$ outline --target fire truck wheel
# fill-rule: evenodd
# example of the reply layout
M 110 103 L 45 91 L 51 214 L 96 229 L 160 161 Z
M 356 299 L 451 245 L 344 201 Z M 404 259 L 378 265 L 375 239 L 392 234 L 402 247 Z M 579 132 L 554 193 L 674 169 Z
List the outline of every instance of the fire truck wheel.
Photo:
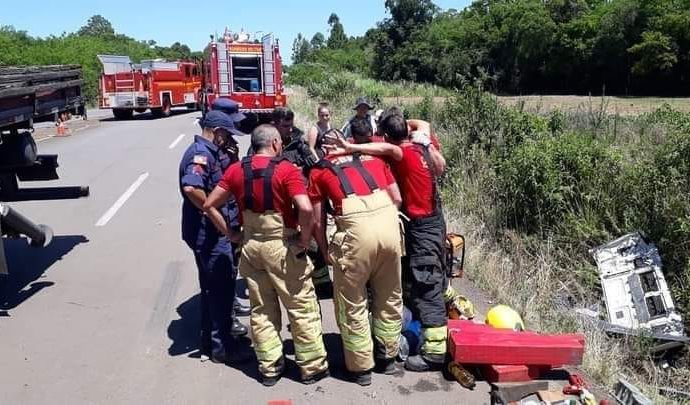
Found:
M 113 109 L 112 111 L 115 118 L 116 119 L 120 119 L 124 120 L 127 119 L 131 119 L 133 115 L 133 110 L 131 109 Z
M 162 115 L 163 117 L 167 117 L 171 115 L 171 102 L 168 96 L 164 96 L 163 101 L 162 111 Z

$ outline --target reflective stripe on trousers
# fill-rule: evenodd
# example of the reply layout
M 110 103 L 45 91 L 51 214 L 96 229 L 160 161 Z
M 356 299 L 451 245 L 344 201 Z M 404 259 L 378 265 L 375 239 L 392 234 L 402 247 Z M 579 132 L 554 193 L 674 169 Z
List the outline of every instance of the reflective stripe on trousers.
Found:
M 280 303 L 286 308 L 295 347 L 296 361 L 304 378 L 326 370 L 328 366 L 322 335 L 321 322 L 317 300 L 311 279 L 312 265 L 306 256 L 297 258 L 297 250 L 287 244 L 286 239 L 296 232 L 282 227 L 282 218 L 277 214 L 262 214 L 246 211 L 243 213 L 245 238 L 240 263 L 240 273 L 247 281 L 252 310 L 250 322 L 260 372 L 264 375 L 270 377 L 280 374 L 283 370 L 282 342 L 280 338 L 281 322 Z
M 372 333 L 372 327 L 377 346 L 376 355 L 381 358 L 393 358 L 397 355 L 402 318 L 402 292 L 400 276 L 400 236 L 398 232 L 390 232 L 398 229 L 397 211 L 386 192 L 377 191 L 367 196 L 352 196 L 343 200 L 343 215 L 336 216 L 337 231 L 333 237 L 329 250 L 334 269 L 334 301 L 337 319 L 343 342 L 346 366 L 349 371 L 355 372 L 368 370 L 374 367 Z M 370 309 L 367 304 L 367 282 L 373 291 L 374 300 Z M 369 323 L 369 309 L 372 313 L 373 325 Z

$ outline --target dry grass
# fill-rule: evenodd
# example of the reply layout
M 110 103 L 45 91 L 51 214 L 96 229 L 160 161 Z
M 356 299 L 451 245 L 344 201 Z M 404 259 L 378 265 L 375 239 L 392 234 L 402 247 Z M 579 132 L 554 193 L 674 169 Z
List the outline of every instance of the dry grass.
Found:
M 655 111 L 664 104 L 670 105 L 673 109 L 684 112 L 690 112 L 690 98 L 631 97 L 613 97 L 563 96 L 534 95 L 530 96 L 497 96 L 498 101 L 504 105 L 523 109 L 528 112 L 544 114 L 557 110 L 571 114 L 584 114 L 592 111 L 603 109 L 607 115 L 634 116 Z M 423 97 L 386 97 L 382 99 L 385 104 L 412 105 L 422 101 Z M 433 97 L 434 104 L 441 105 L 446 101 L 447 97 Z
M 454 173 L 464 179 L 445 186 L 446 215 L 449 231 L 461 232 L 467 239 L 466 274 L 473 284 L 487 292 L 495 302 L 510 305 L 522 314 L 528 328 L 545 332 L 580 332 L 586 335 L 586 349 L 582 370 L 595 384 L 595 392 L 610 392 L 618 377 L 622 375 L 642 389 L 656 403 L 671 403 L 668 399 L 658 396 L 655 387 L 668 386 L 671 381 L 686 381 L 685 385 L 690 385 L 690 371 L 686 368 L 661 370 L 654 366 L 653 360 L 636 358 L 641 352 L 639 339 L 611 339 L 592 323 L 575 317 L 564 297 L 582 297 L 582 288 L 567 274 L 572 270 L 560 268 L 556 256 L 559 252 L 549 243 L 531 244 L 517 234 L 494 229 L 491 225 L 491 196 L 479 190 L 486 190 L 486 184 L 480 184 L 481 179 L 475 179 L 460 173 Z M 317 101 L 309 98 L 303 88 L 293 87 L 290 104 L 296 113 L 296 126 L 306 130 L 315 120 Z M 350 111 L 332 111 L 335 118 L 333 122 L 337 125 L 349 115 Z M 396 103 L 400 98 L 383 99 L 387 103 Z M 676 383 L 674 388 L 688 390 L 687 386 Z M 585 305 L 598 302 L 598 298 L 593 301 L 578 304 Z M 573 104 L 576 99 L 569 100 Z

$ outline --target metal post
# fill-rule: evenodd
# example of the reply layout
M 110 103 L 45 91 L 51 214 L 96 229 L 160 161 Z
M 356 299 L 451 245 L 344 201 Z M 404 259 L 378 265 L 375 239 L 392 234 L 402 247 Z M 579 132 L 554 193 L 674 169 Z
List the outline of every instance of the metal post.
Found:
M 0 220 L 0 274 L 5 275 L 9 274 L 8 273 L 8 268 L 5 256 L 4 249 L 4 238 L 2 238 L 2 225 Z

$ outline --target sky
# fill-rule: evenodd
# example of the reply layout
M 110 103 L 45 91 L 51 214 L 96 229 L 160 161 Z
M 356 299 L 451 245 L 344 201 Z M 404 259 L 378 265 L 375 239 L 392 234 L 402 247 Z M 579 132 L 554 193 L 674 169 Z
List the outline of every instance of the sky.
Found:
M 387 16 L 383 0 L 351 0 L 343 1 L 321 0 L 286 1 L 269 0 L 231 1 L 196 1 L 169 0 L 165 1 L 129 0 L 106 1 L 98 0 L 73 0 L 58 3 L 50 0 L 0 0 L 0 25 L 10 25 L 17 29 L 26 31 L 32 36 L 42 37 L 77 31 L 92 15 L 100 14 L 111 22 L 116 32 L 124 34 L 139 40 L 155 40 L 159 45 L 168 46 L 177 41 L 188 45 L 193 50 L 202 50 L 209 41 L 209 34 L 222 33 L 227 25 L 234 32 L 243 28 L 248 32 L 272 32 L 280 40 L 283 59 L 290 59 L 292 43 L 299 32 L 309 39 L 317 32 L 322 32 L 327 37 L 329 15 L 334 12 L 339 16 L 348 36 L 361 35 Z M 435 4 L 444 9 L 463 9 L 471 0 L 435 0 Z

